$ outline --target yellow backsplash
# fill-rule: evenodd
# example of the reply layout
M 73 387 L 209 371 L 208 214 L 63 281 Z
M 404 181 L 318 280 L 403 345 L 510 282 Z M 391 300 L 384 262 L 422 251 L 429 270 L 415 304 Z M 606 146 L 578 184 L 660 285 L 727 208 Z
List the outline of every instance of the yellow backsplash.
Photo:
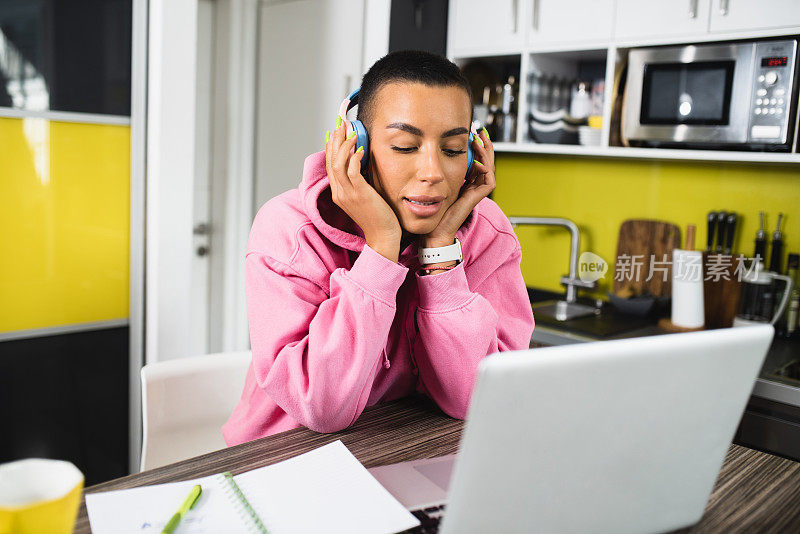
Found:
M 516 154 L 498 154 L 496 158 L 497 185 L 493 197 L 508 216 L 564 217 L 576 222 L 581 232 L 580 252 L 592 251 L 609 262 L 609 271 L 601 281 L 595 296 L 604 296 L 613 284 L 614 265 L 619 227 L 627 219 L 658 219 L 679 225 L 683 241 L 688 223 L 697 225 L 695 249 L 704 249 L 706 241 L 706 217 L 710 210 L 734 210 L 740 217 L 733 251 L 752 257 L 760 210 L 767 212 L 768 242 L 772 237 L 779 211 L 784 213 L 782 228 L 784 236 L 784 270 L 788 251 L 800 253 L 800 166 L 725 162 L 699 162 L 644 160 Z M 523 247 L 522 272 L 527 286 L 563 292 L 558 279 L 568 271 L 569 233 L 563 228 L 537 227 L 518 227 L 517 233 Z

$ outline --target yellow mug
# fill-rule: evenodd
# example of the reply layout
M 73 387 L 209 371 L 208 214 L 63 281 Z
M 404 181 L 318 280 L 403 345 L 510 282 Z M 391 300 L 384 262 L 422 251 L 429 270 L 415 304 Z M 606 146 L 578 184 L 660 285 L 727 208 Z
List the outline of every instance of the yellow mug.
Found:
M 66 461 L 43 459 L 25 459 L 0 465 L 0 534 L 38 534 L 42 533 L 67 534 L 73 531 L 78 510 L 84 481 L 82 473 L 71 463 Z

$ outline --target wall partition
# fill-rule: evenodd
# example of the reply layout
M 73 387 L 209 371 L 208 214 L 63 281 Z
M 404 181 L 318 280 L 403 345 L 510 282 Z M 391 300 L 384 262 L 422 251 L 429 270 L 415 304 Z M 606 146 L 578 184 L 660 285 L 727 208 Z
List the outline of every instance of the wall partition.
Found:
M 0 445 L 0 462 L 32 456 L 68 459 L 82 469 L 89 484 L 127 474 L 129 458 L 129 354 L 131 175 L 131 82 L 132 0 L 83 0 L 77 3 L 52 0 L 9 0 L 0 2 L 0 424 L 4 429 Z

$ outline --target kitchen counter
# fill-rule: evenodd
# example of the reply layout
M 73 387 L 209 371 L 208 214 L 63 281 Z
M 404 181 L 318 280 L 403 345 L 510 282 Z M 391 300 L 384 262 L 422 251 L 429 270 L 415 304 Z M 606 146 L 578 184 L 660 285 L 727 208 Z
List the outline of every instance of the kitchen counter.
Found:
M 554 319 L 536 314 L 536 306 L 554 300 L 563 299 L 564 295 L 534 288 L 528 288 L 529 297 L 534 309 L 534 315 L 536 324 L 531 341 L 539 345 L 558 345 L 605 340 L 620 339 L 664 334 L 668 332 L 657 327 L 657 318 L 664 315 L 656 313 L 651 317 L 640 317 L 618 313 L 609 303 L 603 303 L 598 309 L 600 314 L 564 321 L 558 321 Z M 589 299 L 579 298 L 577 302 L 592 306 L 600 304 Z
M 800 460 L 800 366 L 800 339 L 787 339 L 776 336 L 770 348 L 733 442 L 796 460 Z M 536 315 L 536 305 L 544 302 L 563 298 L 563 294 L 528 287 L 529 296 L 534 309 L 536 324 L 530 344 L 537 347 L 660 335 L 670 333 L 656 326 L 659 316 L 668 316 L 669 310 L 658 310 L 652 317 L 644 318 L 621 314 L 605 302 L 599 315 L 560 322 L 550 318 Z M 594 301 L 578 298 L 582 304 L 596 305 Z

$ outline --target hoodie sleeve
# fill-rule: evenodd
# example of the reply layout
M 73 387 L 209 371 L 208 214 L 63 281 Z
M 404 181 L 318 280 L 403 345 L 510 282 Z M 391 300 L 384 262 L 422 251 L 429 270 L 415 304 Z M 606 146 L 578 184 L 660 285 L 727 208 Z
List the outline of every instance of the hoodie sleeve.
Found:
M 350 270 L 340 268 L 331 272 L 329 295 L 319 286 L 287 266 L 265 255 L 251 252 L 246 257 L 246 288 L 254 371 L 257 383 L 287 414 L 299 423 L 317 432 L 334 432 L 350 426 L 365 408 L 374 378 L 382 362 L 383 352 L 396 309 L 396 295 L 406 276 L 408 268 L 390 261 L 366 245 Z
M 420 300 L 416 315 L 419 333 L 415 342 L 414 354 L 419 370 L 421 389 L 435 401 L 443 411 L 455 418 L 463 419 L 466 415 L 480 360 L 487 355 L 501 351 L 528 349 L 534 325 L 533 313 L 520 269 L 521 251 L 518 245 L 510 255 L 473 290 L 469 287 L 464 263 L 445 273 L 418 277 Z

